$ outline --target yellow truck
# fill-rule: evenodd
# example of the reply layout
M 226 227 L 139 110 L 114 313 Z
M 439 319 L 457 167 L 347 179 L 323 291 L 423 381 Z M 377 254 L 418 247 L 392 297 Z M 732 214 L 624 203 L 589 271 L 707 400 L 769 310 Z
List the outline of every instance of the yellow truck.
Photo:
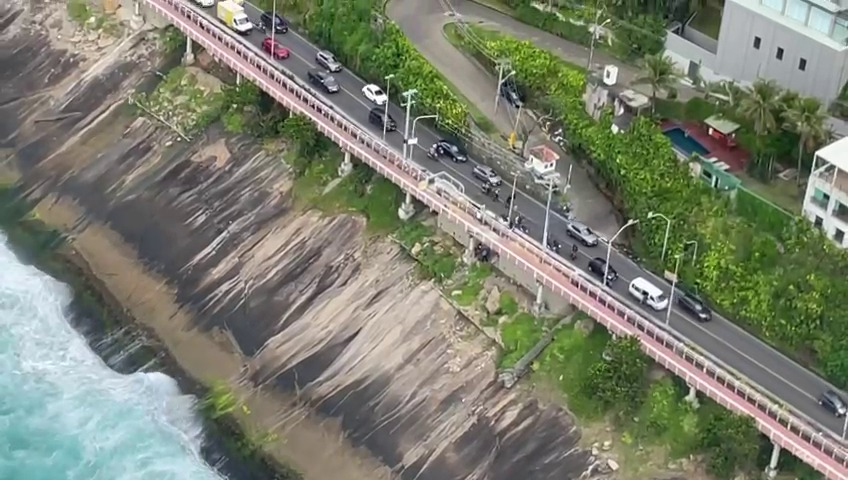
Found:
M 244 11 L 244 8 L 233 0 L 226 0 L 217 2 L 217 16 L 226 26 L 242 35 L 247 35 L 252 31 L 253 25 Z

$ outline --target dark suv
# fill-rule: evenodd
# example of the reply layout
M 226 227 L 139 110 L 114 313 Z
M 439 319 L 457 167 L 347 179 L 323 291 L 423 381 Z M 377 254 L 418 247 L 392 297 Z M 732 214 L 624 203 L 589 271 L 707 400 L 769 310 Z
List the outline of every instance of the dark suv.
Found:
M 521 95 L 516 86 L 513 82 L 501 82 L 500 93 L 501 97 L 505 99 L 510 105 L 516 108 L 519 108 L 523 106 L 523 100 Z
M 603 282 L 607 285 L 610 285 L 619 278 L 616 270 L 610 265 L 608 268 L 605 258 L 595 257 L 588 262 L 588 269 L 590 272 L 603 279 L 606 271 L 606 280 Z
M 314 84 L 322 86 L 327 93 L 337 93 L 339 90 L 339 86 L 334 77 L 325 71 L 317 69 L 313 69 L 308 72 L 309 81 Z
M 281 16 L 272 12 L 266 12 L 261 13 L 260 20 L 260 28 L 264 31 L 271 30 L 272 23 L 275 33 L 284 34 L 288 32 L 288 22 Z M 272 22 L 273 17 L 273 24 Z
M 467 152 L 454 142 L 446 139 L 441 139 L 434 146 L 437 155 L 446 157 L 454 162 L 463 163 L 468 161 Z
M 388 133 L 390 131 L 394 131 L 397 129 L 397 125 L 394 119 L 390 115 L 386 115 L 384 108 L 378 107 L 370 109 L 368 118 L 370 123 L 384 129 L 384 115 L 386 122 L 385 129 Z
M 826 390 L 819 398 L 818 402 L 822 407 L 838 417 L 844 417 L 848 411 L 848 407 L 839 394 L 832 390 Z
M 678 299 L 677 301 L 680 308 L 696 318 L 699 322 L 707 322 L 711 320 L 711 312 L 704 301 L 696 295 L 685 291 Z

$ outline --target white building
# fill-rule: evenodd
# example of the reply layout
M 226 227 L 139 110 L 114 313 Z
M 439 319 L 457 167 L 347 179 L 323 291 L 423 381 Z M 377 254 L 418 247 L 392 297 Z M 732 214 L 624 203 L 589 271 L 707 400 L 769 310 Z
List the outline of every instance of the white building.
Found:
M 848 137 L 838 140 L 818 150 L 814 156 L 812 172 L 809 178 L 803 205 L 803 215 L 837 244 L 844 248 L 848 247 Z

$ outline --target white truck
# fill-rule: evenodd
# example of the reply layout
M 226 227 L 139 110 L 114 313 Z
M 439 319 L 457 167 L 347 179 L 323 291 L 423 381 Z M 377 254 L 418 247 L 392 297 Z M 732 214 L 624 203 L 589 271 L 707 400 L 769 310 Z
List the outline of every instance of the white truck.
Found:
M 243 7 L 232 0 L 226 0 L 217 2 L 217 17 L 228 27 L 242 35 L 247 35 L 252 31 L 253 25 L 244 11 Z

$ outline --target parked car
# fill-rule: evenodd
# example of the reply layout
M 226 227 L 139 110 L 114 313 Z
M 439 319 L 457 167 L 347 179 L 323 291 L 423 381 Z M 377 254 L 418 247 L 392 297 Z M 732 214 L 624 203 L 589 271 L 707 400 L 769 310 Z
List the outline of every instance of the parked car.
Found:
M 711 320 L 712 315 L 710 310 L 702 299 L 693 293 L 685 292 L 680 297 L 679 295 L 677 302 L 681 309 L 682 310 L 695 317 L 699 322 L 707 322 Z
M 487 166 L 481 165 L 475 165 L 472 171 L 473 176 L 479 179 L 487 184 L 495 187 L 499 186 L 503 183 L 502 180 L 496 172 L 491 168 Z
M 336 73 L 342 71 L 342 65 L 335 57 L 330 51 L 322 50 L 316 53 L 316 63 L 331 72 Z
M 260 16 L 260 25 L 259 25 L 263 32 L 269 31 L 273 27 L 274 33 L 284 34 L 288 32 L 288 23 L 283 17 L 276 13 L 265 11 Z
M 384 109 L 378 107 L 374 107 L 369 112 L 369 116 L 368 118 L 370 123 L 386 130 L 388 132 L 397 130 L 397 125 L 394 119 L 384 111 Z M 385 119 L 385 128 L 384 125 L 384 117 Z
M 445 139 L 441 139 L 434 144 L 433 147 L 438 156 L 445 157 L 457 163 L 465 163 L 468 159 L 467 152 L 453 141 Z
M 501 97 L 505 99 L 510 105 L 516 108 L 519 108 L 523 106 L 523 100 L 521 95 L 517 87 L 514 82 L 502 82 L 500 88 L 500 92 Z
M 262 49 L 266 52 L 270 54 L 274 59 L 285 59 L 289 58 L 290 54 L 289 49 L 270 37 L 265 37 L 262 42 Z
M 578 241 L 587 247 L 593 247 L 599 245 L 599 237 L 587 226 L 581 223 L 572 221 L 567 224 L 566 230 L 566 234 L 570 237 Z
M 828 389 L 820 395 L 818 403 L 826 410 L 838 417 L 844 417 L 848 411 L 848 407 L 845 402 L 839 394 L 832 390 Z
M 196 4 L 201 7 L 205 8 L 209 8 L 210 7 L 215 6 L 216 2 L 215 0 L 193 0 L 195 4 Z
M 375 104 L 379 106 L 383 106 L 387 103 L 388 99 L 387 95 L 383 92 L 381 88 L 376 85 L 372 84 L 368 84 L 363 87 L 362 92 L 363 96 L 370 101 Z
M 308 77 L 311 83 L 321 86 L 328 93 L 337 93 L 340 88 L 334 77 L 328 72 L 318 69 L 311 69 L 308 73 Z
M 588 270 L 603 280 L 606 271 L 606 280 L 603 282 L 607 285 L 611 285 L 618 277 L 617 271 L 611 266 L 607 267 L 607 263 L 604 258 L 596 257 L 590 260 L 588 264 Z

